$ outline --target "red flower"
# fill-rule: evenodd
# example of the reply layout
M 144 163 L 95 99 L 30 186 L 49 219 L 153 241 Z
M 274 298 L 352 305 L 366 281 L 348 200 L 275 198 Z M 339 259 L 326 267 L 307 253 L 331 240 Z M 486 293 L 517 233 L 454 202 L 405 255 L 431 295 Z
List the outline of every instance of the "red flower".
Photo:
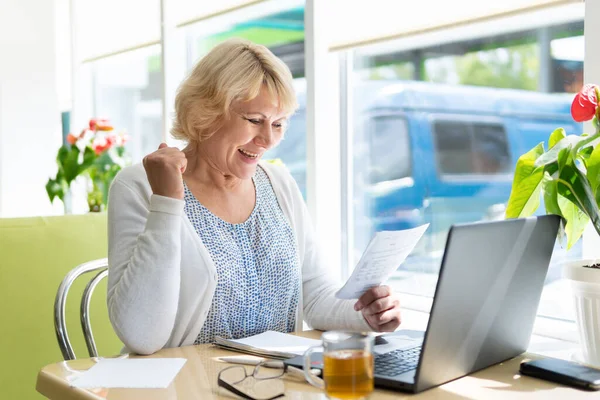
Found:
M 77 136 L 76 138 L 73 134 L 69 133 L 66 139 L 69 144 L 74 145 L 77 140 Z
M 113 130 L 113 128 L 108 119 L 90 119 L 89 124 L 89 126 L 90 130 L 97 131 L 109 131 Z
M 599 86 L 591 84 L 586 84 L 574 98 L 571 108 L 571 115 L 576 122 L 582 122 L 590 120 L 594 117 L 598 103 L 596 92 Z
M 92 147 L 94 151 L 97 155 L 99 155 L 105 151 L 109 150 L 115 143 L 115 139 L 114 137 L 110 135 L 105 135 L 107 136 L 97 136 L 92 142 Z

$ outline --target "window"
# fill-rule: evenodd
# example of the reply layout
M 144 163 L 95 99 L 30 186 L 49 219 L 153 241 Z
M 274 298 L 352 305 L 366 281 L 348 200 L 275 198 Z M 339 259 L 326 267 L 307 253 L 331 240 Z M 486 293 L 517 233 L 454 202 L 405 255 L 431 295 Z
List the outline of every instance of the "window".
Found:
M 410 141 L 406 121 L 402 118 L 391 116 L 375 117 L 370 124 L 371 129 L 368 136 L 369 145 L 368 146 L 370 156 L 368 164 L 370 168 L 369 176 L 369 180 L 372 185 L 381 182 L 391 181 L 411 176 L 411 162 Z
M 304 143 L 304 138 L 306 127 L 306 118 L 304 110 L 300 110 L 290 117 L 287 130 L 278 146 L 270 150 L 265 154 L 264 158 L 269 159 L 274 159 L 279 158 L 287 164 L 292 164 L 292 165 L 304 162 L 306 157 L 306 147 Z
M 353 220 L 348 229 L 351 259 L 349 265 L 355 265 L 373 234 L 378 231 L 410 228 L 429 222 L 430 227 L 416 249 L 398 269 L 389 282 L 398 292 L 411 295 L 405 305 L 426 308 L 434 292 L 448 229 L 454 224 L 504 218 L 504 208 L 511 192 L 512 172 L 519 156 L 548 138 L 555 126 L 564 126 L 570 133 L 581 134 L 582 124 L 574 124 L 569 113 L 572 94 L 582 86 L 583 50 L 583 19 L 565 22 L 558 13 L 543 28 L 538 25 L 502 28 L 500 19 L 494 23 L 499 29 L 484 35 L 476 29 L 449 27 L 434 34 L 418 34 L 347 51 L 343 58 L 352 64 L 348 92 L 362 91 L 351 98 L 350 110 L 341 110 L 352 117 L 351 137 L 354 163 L 351 195 L 343 194 L 353 211 Z M 538 316 L 555 320 L 572 321 L 571 299 L 561 276 L 561 262 L 581 258 L 581 241 L 568 252 L 557 243 L 546 281 Z
M 151 46 L 92 62 L 90 66 L 93 91 L 92 105 L 93 109 L 93 116 L 110 119 L 116 129 L 122 129 L 128 132 L 130 139 L 126 146 L 132 157 L 132 162 L 139 162 L 146 155 L 156 150 L 163 139 L 162 110 L 162 79 L 160 59 L 160 46 Z
M 479 123 L 452 121 L 436 121 L 433 126 L 438 173 L 440 175 L 491 175 L 511 172 L 510 158 L 506 133 L 502 124 Z
M 283 139 L 278 146 L 265 153 L 263 159 L 267 160 L 272 159 L 279 159 L 285 164 L 298 184 L 300 189 L 304 196 L 306 195 L 306 119 L 305 110 L 301 109 L 292 116 L 289 121 L 289 125 Z

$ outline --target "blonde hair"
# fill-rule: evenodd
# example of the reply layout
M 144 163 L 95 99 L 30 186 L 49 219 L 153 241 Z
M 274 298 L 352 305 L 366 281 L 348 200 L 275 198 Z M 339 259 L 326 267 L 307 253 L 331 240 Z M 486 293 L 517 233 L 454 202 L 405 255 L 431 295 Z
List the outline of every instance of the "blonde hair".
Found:
M 199 142 L 208 138 L 218 130 L 230 115 L 230 108 L 233 101 L 249 101 L 258 96 L 262 87 L 266 88 L 268 92 L 278 103 L 279 110 L 286 114 L 292 114 L 298 107 L 291 73 L 288 67 L 267 48 L 242 39 L 229 39 L 215 47 L 199 61 L 189 75 L 180 85 L 175 101 L 175 116 L 171 133 L 174 138 L 189 142 Z

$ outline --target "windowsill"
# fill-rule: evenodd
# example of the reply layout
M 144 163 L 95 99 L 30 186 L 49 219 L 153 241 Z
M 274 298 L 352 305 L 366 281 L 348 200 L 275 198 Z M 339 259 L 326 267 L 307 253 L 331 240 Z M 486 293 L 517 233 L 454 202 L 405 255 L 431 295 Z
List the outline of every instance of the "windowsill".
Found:
M 563 310 L 559 315 L 565 318 L 555 318 L 537 315 L 535 322 L 533 332 L 536 335 L 577 343 L 579 342 L 577 328 L 574 321 L 570 321 L 566 319 L 570 314 Z M 390 285 L 395 292 L 400 293 L 401 299 L 401 303 L 403 310 L 411 310 L 428 314 L 429 316 L 433 301 L 432 297 L 406 293 L 407 287 L 405 283 L 392 279 L 386 284 Z M 538 312 L 546 315 L 561 304 L 570 301 L 570 298 L 563 296 L 561 298 L 561 293 L 568 293 L 568 286 L 565 291 L 566 282 L 562 281 L 558 281 L 551 287 L 547 287 L 543 293 Z M 418 280 L 412 280 L 411 284 L 416 285 L 421 284 L 421 287 L 413 286 L 413 289 L 427 293 L 435 291 L 435 283 L 422 278 Z M 555 299 L 554 303 L 550 303 L 548 300 L 544 301 L 544 296 Z
M 576 360 L 580 347 L 578 342 L 557 337 L 558 335 L 549 336 L 536 332 L 536 329 L 539 329 L 538 325 L 542 325 L 542 328 L 546 328 L 551 329 L 552 324 L 545 326 L 545 321 L 539 322 L 546 318 L 537 318 L 529 346 L 526 352 L 530 353 L 550 357 L 568 360 Z M 402 322 L 400 329 L 420 330 L 425 331 L 429 317 L 429 313 L 405 308 L 404 306 L 402 314 Z M 566 324 L 564 321 L 560 323 Z
M 574 342 L 544 336 L 536 335 L 535 333 L 531 336 L 531 340 L 527 352 L 548 357 L 557 358 L 566 360 L 577 361 L 577 355 L 580 350 L 579 344 Z
M 559 320 L 543 317 L 536 317 L 530 344 L 526 352 L 545 356 L 569 360 L 573 360 L 580 348 L 576 326 L 574 322 Z M 402 323 L 400 329 L 408 329 L 424 331 L 427 327 L 432 302 L 431 298 L 402 293 L 401 295 L 402 307 Z

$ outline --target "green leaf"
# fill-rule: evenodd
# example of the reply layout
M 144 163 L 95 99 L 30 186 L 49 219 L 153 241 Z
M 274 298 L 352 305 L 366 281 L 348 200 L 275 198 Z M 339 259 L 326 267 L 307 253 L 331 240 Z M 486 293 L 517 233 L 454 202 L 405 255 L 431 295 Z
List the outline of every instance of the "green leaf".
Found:
M 580 150 L 578 155 L 580 159 L 586 162 L 586 167 L 587 165 L 587 161 L 591 155 L 595 147 L 589 146 L 582 149 Z
M 98 157 L 94 151 L 90 146 L 87 146 L 84 151 L 83 157 L 83 161 L 79 167 L 79 174 L 80 174 L 86 170 L 92 165 L 93 165 L 97 158 Z
M 544 152 L 543 143 L 541 143 L 523 155 L 517 160 L 511 193 L 508 201 L 506 213 L 506 218 L 517 218 L 532 215 L 539 208 L 541 184 L 544 176 L 544 169 L 541 167 L 535 167 L 536 161 Z
M 590 183 L 593 192 L 596 193 L 598 190 L 598 185 L 600 178 L 600 146 L 596 146 L 592 152 L 586 163 L 587 171 L 586 175 Z
M 570 153 L 571 148 L 570 145 L 569 147 L 561 149 L 558 155 L 557 159 L 558 167 L 557 171 L 559 171 L 563 169 L 565 165 L 571 161 L 570 159 L 571 151 Z
M 78 164 L 80 152 L 78 146 L 71 146 L 63 163 L 63 168 L 64 177 L 68 185 L 79 175 L 79 164 Z
M 557 180 L 553 179 L 548 173 L 545 173 L 543 181 L 543 192 L 545 209 L 547 214 L 553 214 L 563 216 L 558 202 L 558 195 Z
M 586 226 L 590 219 L 578 206 L 559 194 L 558 199 L 558 204 L 561 210 L 561 214 L 566 222 L 564 229 L 567 237 L 567 250 L 569 250 L 581 237 Z
M 574 165 L 571 163 L 566 165 L 560 172 L 558 180 L 558 188 L 559 194 L 563 196 L 573 203 L 589 217 L 597 232 L 600 234 L 600 210 L 589 182 L 586 176 Z
M 558 238 L 562 246 L 566 241 L 565 224 L 565 220 L 562 212 L 559 205 L 558 199 L 560 195 L 558 193 L 557 180 L 552 178 L 549 173 L 545 173 L 543 184 L 543 191 L 545 208 L 547 214 L 553 214 L 561 216 L 561 220 L 558 233 Z
M 536 160 L 535 167 L 546 165 L 557 161 L 557 158 L 561 150 L 574 146 L 579 142 L 583 140 L 580 136 L 574 135 L 569 135 L 564 138 L 558 142 L 550 149 Z
M 46 190 L 49 197 L 50 202 L 53 202 L 54 198 L 57 197 L 62 201 L 64 201 L 64 193 L 65 195 L 64 185 L 62 185 L 60 180 L 57 180 L 49 179 L 46 185 Z
M 585 137 L 581 136 L 582 140 L 579 140 L 573 147 L 571 151 L 571 155 L 573 159 L 576 159 L 577 154 L 581 148 L 582 149 L 583 149 L 589 146 L 593 146 L 598 139 L 600 139 L 600 132 L 597 132 L 593 135 Z
M 57 189 L 61 186 L 57 184 L 55 180 L 51 179 L 50 178 L 45 186 L 50 202 L 52 202 L 56 196 Z
M 564 129 L 563 128 L 559 128 L 555 130 L 554 130 L 550 136 L 549 139 L 549 148 L 551 148 L 555 146 L 558 142 L 566 137 L 566 133 Z
M 62 145 L 57 154 L 57 160 L 56 160 L 58 165 L 61 170 L 63 169 L 64 165 L 69 153 L 70 149 L 67 145 Z

